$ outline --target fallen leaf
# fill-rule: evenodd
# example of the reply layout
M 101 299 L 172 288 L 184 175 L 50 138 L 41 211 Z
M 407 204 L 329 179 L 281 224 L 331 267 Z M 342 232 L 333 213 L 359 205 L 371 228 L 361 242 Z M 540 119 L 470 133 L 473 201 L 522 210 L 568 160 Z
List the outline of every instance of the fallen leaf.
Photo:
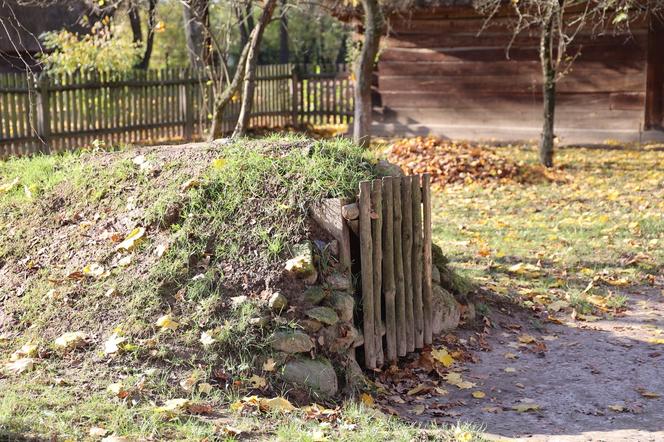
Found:
M 93 263 L 88 265 L 83 268 L 83 273 L 88 276 L 97 277 L 104 275 L 105 271 L 105 270 L 104 266 L 97 263 Z
M 523 403 L 512 407 L 513 410 L 519 412 L 523 412 L 538 411 L 542 408 L 537 404 L 533 403 Z
M 247 381 L 251 388 L 257 389 L 261 389 L 267 386 L 267 381 L 266 379 L 262 377 L 257 375 L 253 375 Z
M 7 370 L 16 374 L 21 374 L 25 372 L 33 370 L 35 363 L 35 359 L 31 358 L 23 358 L 12 362 L 6 363 L 5 367 Z
M 125 240 L 116 246 L 116 250 L 123 250 L 130 251 L 135 248 L 138 243 L 142 240 L 145 234 L 145 229 L 142 227 L 138 227 L 133 229 L 125 239 Z
M 126 267 L 130 265 L 131 264 L 133 259 L 133 255 L 131 254 L 129 255 L 127 255 L 122 258 L 117 262 L 118 266 L 122 267 Z
M 167 415 L 172 416 L 179 414 L 186 410 L 187 406 L 191 403 L 188 399 L 182 398 L 175 399 L 170 399 L 165 401 L 164 405 L 156 408 L 155 411 L 159 413 L 163 413 Z
M 507 352 L 509 353 L 505 353 L 504 356 L 505 359 L 517 359 L 517 355 L 513 353 Z
M 268 358 L 266 362 L 263 365 L 263 370 L 267 372 L 272 372 L 275 370 L 276 364 L 275 360 L 272 358 Z
M 661 397 L 661 395 L 655 392 L 649 391 L 643 388 L 637 388 L 636 390 L 642 397 L 650 399 L 656 399 Z
M 512 367 L 506 367 L 504 370 L 504 372 L 508 373 L 512 373 L 516 372 L 516 369 Z
M 85 346 L 87 343 L 88 335 L 83 332 L 78 331 L 76 332 L 69 332 L 65 333 L 59 337 L 54 341 L 55 345 L 61 349 L 66 350 L 71 350 Z
M 475 384 L 468 381 L 463 381 L 460 374 L 456 372 L 450 372 L 444 377 L 447 383 L 456 386 L 460 389 L 469 389 L 475 386 Z
M 200 186 L 201 182 L 198 178 L 191 178 L 182 184 L 181 189 L 180 187 L 181 192 L 185 192 L 189 190 Z
M 127 342 L 127 338 L 119 336 L 117 333 L 113 333 L 105 343 L 104 350 L 105 355 L 111 355 L 116 353 L 120 351 L 120 346 L 126 342 Z
M 474 391 L 472 394 L 473 397 L 477 399 L 480 399 L 485 397 L 486 395 L 484 392 L 480 391 Z
M 210 332 L 206 331 L 205 331 L 201 333 L 200 342 L 205 346 L 209 346 L 215 343 L 217 341 L 216 340 Z
M 132 441 L 128 438 L 120 436 L 116 436 L 113 435 L 106 437 L 100 442 L 130 442 Z
M 295 410 L 295 407 L 286 399 L 282 397 L 276 397 L 271 399 L 262 399 L 260 403 L 261 409 L 265 408 L 270 411 L 289 412 Z
M 180 324 L 173 320 L 173 319 L 171 314 L 167 314 L 162 316 L 157 320 L 155 324 L 163 330 L 176 330 Z
M 429 391 L 432 387 L 429 387 L 424 384 L 421 383 L 407 392 L 407 395 L 410 396 L 416 395 L 420 393 Z
M 375 403 L 373 398 L 370 394 L 366 393 L 362 393 L 360 396 L 360 399 L 362 403 L 366 406 L 372 407 Z
M 439 362 L 445 367 L 448 368 L 453 365 L 454 359 L 448 352 L 446 348 L 442 348 L 438 349 L 431 350 L 431 354 L 434 359 Z
M 29 358 L 33 357 L 37 355 L 38 347 L 36 344 L 31 343 L 27 343 L 13 353 L 10 357 L 10 361 L 16 361 L 23 358 Z
M 17 177 L 11 181 L 7 183 L 0 185 L 0 193 L 6 193 L 10 191 L 16 186 L 19 184 L 19 178 Z
M 215 169 L 221 169 L 226 166 L 227 160 L 224 158 L 217 158 L 212 161 L 212 167 Z
M 91 427 L 89 431 L 89 435 L 92 437 L 105 437 L 108 432 L 108 430 L 100 427 Z
M 536 341 L 534 337 L 530 335 L 526 334 L 523 334 L 518 337 L 518 341 L 525 344 L 529 344 L 534 342 Z
M 211 384 L 207 383 L 201 383 L 198 385 L 198 389 L 200 393 L 205 394 L 210 394 L 213 388 L 213 387 Z
M 613 404 L 608 406 L 609 409 L 616 412 L 623 412 L 625 411 L 625 407 L 623 405 L 617 404 Z
M 419 404 L 412 409 L 412 412 L 416 415 L 420 415 L 425 411 L 425 407 L 423 404 Z

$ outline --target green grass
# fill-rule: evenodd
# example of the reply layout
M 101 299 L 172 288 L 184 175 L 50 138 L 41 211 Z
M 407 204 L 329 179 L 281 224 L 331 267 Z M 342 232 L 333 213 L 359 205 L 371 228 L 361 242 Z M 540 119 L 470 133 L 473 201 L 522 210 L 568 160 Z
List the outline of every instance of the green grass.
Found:
M 314 141 L 299 137 L 273 137 L 260 140 L 241 140 L 225 146 L 194 151 L 148 150 L 144 159 L 157 165 L 157 172 L 141 169 L 133 162 L 133 151 L 110 153 L 77 153 L 12 160 L 0 163 L 0 185 L 19 179 L 18 184 L 0 196 L 0 212 L 6 215 L 0 222 L 0 261 L 14 274 L 21 274 L 25 281 L 6 280 L 0 287 L 4 313 L 19 318 L 10 335 L 0 339 L 0 359 L 4 365 L 11 353 L 29 341 L 38 344 L 40 352 L 35 371 L 0 379 L 0 432 L 14 434 L 58 435 L 63 438 L 86 439 L 90 427 L 97 424 L 117 434 L 166 440 L 200 440 L 219 432 L 214 420 L 189 415 L 170 421 L 154 414 L 155 407 L 168 399 L 183 397 L 198 400 L 199 393 L 184 391 L 179 383 L 203 366 L 206 380 L 221 373 L 239 384 L 228 390 L 216 382 L 213 396 L 202 399 L 224 413 L 231 397 L 242 393 L 242 380 L 250 376 L 268 352 L 266 336 L 276 324 L 256 325 L 256 320 L 265 314 L 257 293 L 241 288 L 245 274 L 264 276 L 281 270 L 290 245 L 307 237 L 306 215 L 309 205 L 324 197 L 350 196 L 357 190 L 359 180 L 372 178 L 371 156 L 343 140 Z M 122 240 L 135 225 L 146 228 L 145 238 L 137 245 L 127 266 L 116 265 L 128 253 L 118 253 L 108 234 L 115 232 Z M 53 340 L 62 333 L 81 330 L 89 335 L 89 346 L 66 355 L 54 349 Z M 105 387 L 117 381 L 141 387 L 135 403 L 108 395 Z M 104 343 L 113 332 L 126 337 L 131 348 L 112 359 L 103 354 Z M 109 273 L 101 277 L 71 276 L 91 264 L 101 264 Z M 155 319 L 169 313 L 180 325 L 175 332 L 159 330 Z M 216 342 L 205 348 L 199 340 L 203 331 L 215 334 Z M 228 298 L 247 294 L 250 300 L 234 309 Z M 167 246 L 161 258 L 155 255 L 158 245 Z M 156 369 L 160 374 L 158 379 L 144 375 Z M 183 185 L 194 178 L 195 183 L 184 190 Z
M 581 313 L 587 313 L 598 307 L 591 302 L 603 297 L 602 308 L 623 309 L 627 300 L 620 292 L 634 286 L 646 284 L 664 263 L 664 189 L 661 184 L 664 180 L 664 152 L 646 149 L 636 150 L 602 150 L 570 148 L 558 151 L 556 158 L 559 173 L 568 176 L 567 182 L 543 183 L 528 185 L 512 184 L 484 187 L 478 185 L 450 186 L 437 193 L 434 202 L 434 238 L 461 273 L 470 276 L 487 288 L 530 305 L 545 305 L 556 299 L 566 300 Z M 520 147 L 510 147 L 497 150 L 504 155 L 533 164 L 537 161 L 535 149 Z M 508 271 L 510 267 L 520 263 L 541 268 L 538 275 Z M 621 281 L 610 285 L 607 281 Z

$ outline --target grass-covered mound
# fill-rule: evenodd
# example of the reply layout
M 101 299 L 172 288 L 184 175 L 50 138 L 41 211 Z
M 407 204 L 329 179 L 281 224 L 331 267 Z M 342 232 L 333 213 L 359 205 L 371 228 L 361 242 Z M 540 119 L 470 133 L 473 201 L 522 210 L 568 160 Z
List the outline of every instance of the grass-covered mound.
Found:
M 0 360 L 18 359 L 31 359 L 34 369 L 17 376 L 12 371 L 30 367 L 6 366 L 0 415 L 12 416 L 11 431 L 56 429 L 70 435 L 107 415 L 115 399 L 105 391 L 109 384 L 118 382 L 139 405 L 184 395 L 183 386 L 192 375 L 221 388 L 248 379 L 266 342 L 258 308 L 264 289 L 277 290 L 282 282 L 283 259 L 289 246 L 308 236 L 307 207 L 323 197 L 353 196 L 360 180 L 371 177 L 371 167 L 361 150 L 344 141 L 315 141 L 299 138 L 268 138 L 261 141 L 244 140 L 224 145 L 167 146 L 109 153 L 99 152 L 13 160 L 0 164 L 0 184 L 5 185 L 0 196 Z M 71 420 L 59 424 L 46 414 L 36 421 L 27 409 L 47 409 L 51 407 L 71 407 Z M 99 411 L 80 411 L 75 404 L 97 398 Z M 144 418 L 124 418 L 123 426 L 145 426 Z M 64 334 L 66 342 L 63 349 L 55 343 Z
M 216 144 L 153 147 L 110 152 L 98 151 L 0 161 L 0 438 L 28 435 L 99 439 L 101 433 L 165 440 L 197 440 L 233 436 L 239 421 L 248 426 L 253 438 L 288 432 L 304 424 L 286 421 L 282 430 L 236 416 L 230 410 L 239 408 L 248 413 L 265 406 L 259 401 L 234 402 L 246 395 L 295 397 L 278 378 L 279 361 L 270 348 L 268 337 L 276 330 L 300 329 L 291 308 L 282 315 L 269 315 L 268 300 L 274 293 L 303 292 L 305 284 L 284 274 L 284 266 L 296 244 L 325 235 L 309 222 L 308 207 L 325 197 L 353 197 L 360 181 L 374 177 L 374 158 L 345 140 L 318 141 L 294 136 Z M 334 414 L 341 423 L 357 415 L 357 425 L 396 425 L 352 411 Z M 335 267 L 324 253 L 317 263 L 322 269 Z M 414 435 L 418 431 L 397 426 L 397 431 Z M 364 427 L 348 440 L 362 440 Z

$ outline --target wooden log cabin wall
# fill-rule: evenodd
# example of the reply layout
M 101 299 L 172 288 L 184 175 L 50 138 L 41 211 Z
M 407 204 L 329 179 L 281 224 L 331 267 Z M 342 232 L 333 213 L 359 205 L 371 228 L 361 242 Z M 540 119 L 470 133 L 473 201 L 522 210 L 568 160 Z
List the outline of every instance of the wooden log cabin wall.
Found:
M 539 34 L 521 35 L 516 38 L 507 58 L 506 49 L 513 33 L 503 25 L 508 16 L 499 17 L 487 28 L 479 32 L 485 21 L 466 0 L 443 1 L 389 16 L 388 36 L 383 40 L 376 78 L 375 117 L 378 132 L 402 135 L 432 134 L 453 138 L 512 140 L 538 138 L 542 126 L 541 71 L 538 55 Z M 641 129 L 661 129 L 664 109 L 664 33 L 662 23 L 654 21 L 633 25 L 630 34 L 594 37 L 589 33 L 577 36 L 575 46 L 580 52 L 569 73 L 558 83 L 556 131 L 562 142 L 601 142 L 608 139 L 635 139 L 642 136 Z M 662 133 L 651 133 L 656 139 Z

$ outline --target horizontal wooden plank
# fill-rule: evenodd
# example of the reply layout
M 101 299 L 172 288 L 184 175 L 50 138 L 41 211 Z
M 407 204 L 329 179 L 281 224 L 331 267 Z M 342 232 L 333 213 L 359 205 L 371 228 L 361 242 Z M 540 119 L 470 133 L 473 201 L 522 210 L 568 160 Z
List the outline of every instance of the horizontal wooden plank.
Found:
M 452 90 L 462 95 L 465 91 L 507 93 L 507 92 L 524 93 L 541 90 L 542 85 L 542 75 L 535 70 L 529 73 L 523 72 L 518 75 L 501 75 L 425 76 L 409 77 L 393 76 L 381 77 L 379 81 L 379 93 L 402 92 L 445 93 Z M 561 79 L 557 85 L 557 91 L 561 93 L 633 92 L 638 92 L 643 89 L 644 77 L 642 73 L 636 73 L 632 75 L 624 75 L 621 71 L 604 70 L 598 71 L 598 75 L 586 75 L 573 73 Z
M 380 106 L 391 108 L 434 109 L 495 109 L 507 106 L 520 106 L 525 111 L 531 106 L 541 106 L 541 92 L 525 93 L 494 92 L 488 93 L 474 90 L 461 93 L 457 91 L 444 92 L 384 93 L 380 94 Z M 599 108 L 612 109 L 611 93 L 568 94 L 564 93 L 557 93 L 557 104 L 575 106 L 581 109 Z
M 493 61 L 512 60 L 538 60 L 538 47 L 534 46 L 530 48 L 512 48 L 508 51 L 504 45 L 480 46 L 473 45 L 462 47 L 440 48 L 401 48 L 387 47 L 382 50 L 378 66 L 387 62 L 409 62 L 413 63 L 424 62 Z M 627 44 L 621 45 L 620 50 L 601 44 L 586 44 L 580 50 L 580 56 L 585 60 L 626 64 L 630 66 L 645 60 L 646 44 Z M 570 52 L 575 54 L 579 51 L 574 50 Z

